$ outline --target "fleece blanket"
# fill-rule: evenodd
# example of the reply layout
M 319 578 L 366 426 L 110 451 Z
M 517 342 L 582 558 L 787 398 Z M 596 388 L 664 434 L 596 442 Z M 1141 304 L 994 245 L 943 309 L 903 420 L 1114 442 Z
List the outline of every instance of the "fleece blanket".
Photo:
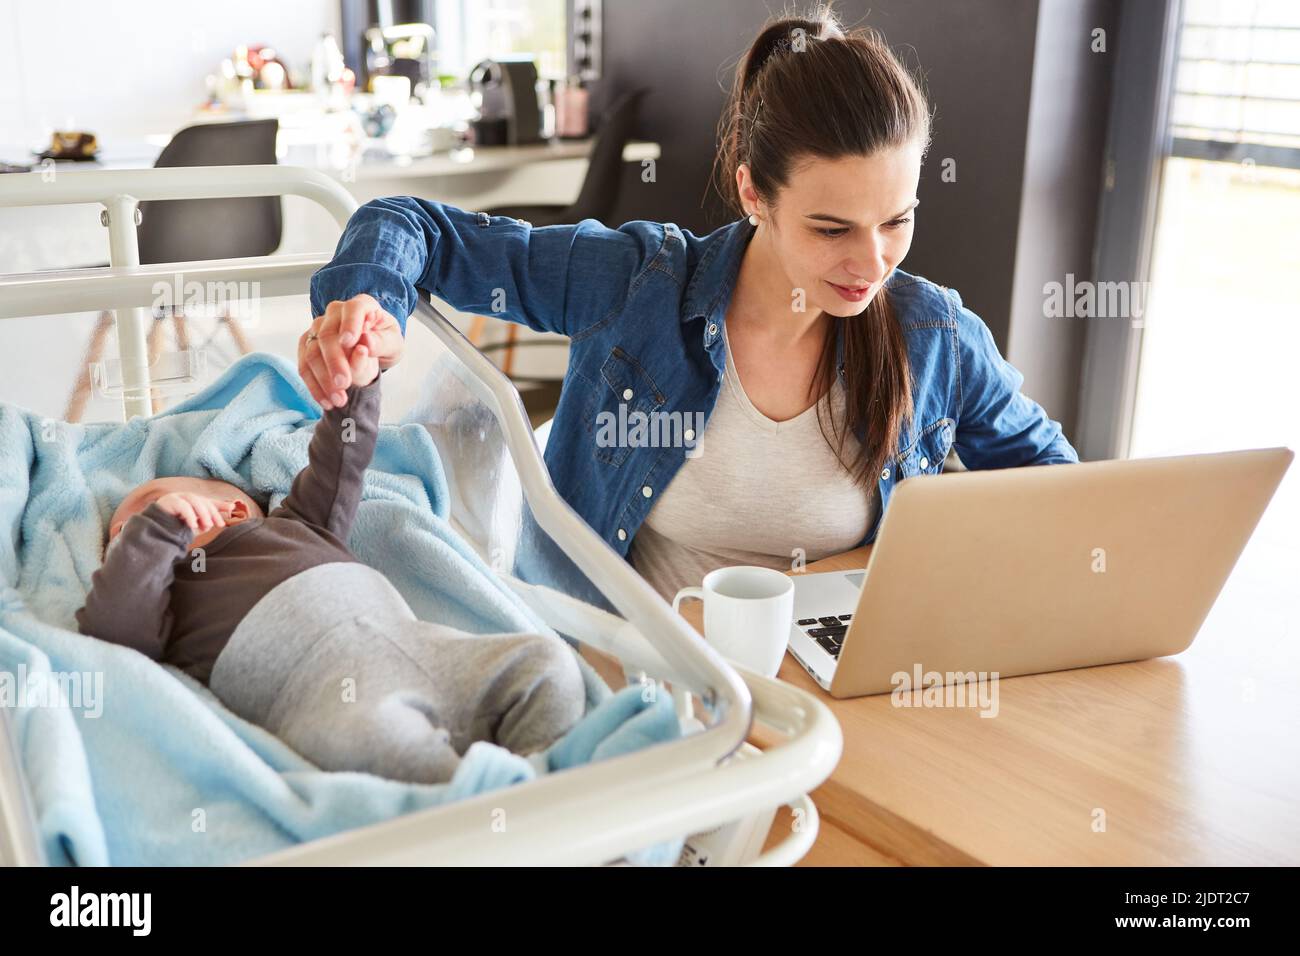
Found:
M 206 865 L 236 863 L 303 842 L 674 738 L 682 732 L 667 694 L 645 703 L 635 687 L 613 694 L 584 661 L 589 710 L 581 722 L 545 754 L 526 759 L 486 742 L 471 747 L 452 782 L 434 786 L 396 782 L 363 773 L 323 773 L 267 732 L 231 714 L 204 686 L 173 667 L 158 665 L 135 651 L 78 634 L 74 618 L 103 555 L 107 520 L 134 486 L 164 474 L 212 477 L 233 483 L 272 508 L 278 505 L 307 459 L 307 444 L 320 411 L 292 367 L 273 355 L 245 356 L 199 394 L 156 416 L 120 424 L 67 424 L 0 403 L 0 707 L 7 707 L 47 856 L 52 863 L 71 865 Z M 383 426 L 349 545 L 361 560 L 387 575 L 419 616 L 478 633 L 517 629 L 553 633 L 489 568 L 449 524 L 447 479 L 427 428 L 413 423 Z M 638 851 L 637 863 L 670 863 L 680 846 L 680 841 Z

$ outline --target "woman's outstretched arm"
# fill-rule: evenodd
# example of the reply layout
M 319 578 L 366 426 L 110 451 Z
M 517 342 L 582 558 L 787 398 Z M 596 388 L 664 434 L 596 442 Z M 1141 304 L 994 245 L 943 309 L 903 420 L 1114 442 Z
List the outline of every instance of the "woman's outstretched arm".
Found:
M 516 219 L 473 212 L 443 203 L 410 197 L 391 197 L 368 202 L 351 217 L 330 263 L 318 271 L 311 280 L 311 302 L 316 338 L 299 354 L 308 386 L 319 401 L 318 390 L 347 388 L 346 352 L 368 314 L 390 316 L 401 334 L 422 292 L 435 295 L 456 309 L 521 323 L 537 331 L 576 335 L 622 308 L 633 280 L 663 254 L 665 232 L 662 225 L 637 220 L 614 230 L 591 218 L 575 224 L 537 227 Z

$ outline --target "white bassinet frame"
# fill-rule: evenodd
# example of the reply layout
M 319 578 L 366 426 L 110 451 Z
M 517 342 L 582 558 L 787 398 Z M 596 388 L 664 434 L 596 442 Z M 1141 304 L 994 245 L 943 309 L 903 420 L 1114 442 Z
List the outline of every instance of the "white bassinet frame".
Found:
M 601 864 L 658 841 L 705 830 L 786 804 L 796 810 L 799 824 L 781 843 L 749 862 L 788 865 L 803 856 L 816 838 L 819 818 L 806 794 L 829 776 L 843 749 L 840 728 L 825 705 L 806 691 L 729 666 L 560 496 L 552 484 L 514 384 L 429 303 L 421 301 L 414 315 L 456 359 L 451 370 L 495 416 L 535 521 L 610 601 L 622 618 L 548 588 L 506 576 L 507 583 L 548 623 L 579 641 L 618 658 L 629 672 L 641 671 L 697 695 L 707 712 L 704 730 L 665 744 L 538 778 L 534 781 L 338 834 L 248 862 L 269 864 Z M 126 415 L 148 414 L 149 367 L 146 334 L 158 282 L 169 282 L 177 272 L 201 283 L 255 282 L 263 297 L 304 294 L 311 274 L 330 260 L 326 253 L 140 266 L 136 232 L 139 201 L 296 195 L 317 202 L 343 227 L 357 204 L 338 183 L 318 171 L 281 166 L 227 166 L 59 173 L 52 179 L 39 172 L 0 176 L 0 207 L 98 203 L 110 237 L 110 267 L 0 277 L 0 319 L 106 310 L 115 311 Z M 0 866 L 45 862 L 10 718 L 0 707 Z M 755 721 L 776 730 L 784 739 L 762 751 L 745 742 Z M 510 823 L 508 836 L 483 825 L 489 814 L 504 812 Z

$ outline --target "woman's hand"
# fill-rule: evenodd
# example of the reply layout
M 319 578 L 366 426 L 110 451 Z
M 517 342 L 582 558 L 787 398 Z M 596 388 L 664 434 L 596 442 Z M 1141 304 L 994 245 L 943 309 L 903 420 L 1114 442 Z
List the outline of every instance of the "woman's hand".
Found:
M 299 340 L 299 372 L 313 397 L 326 409 L 344 405 L 346 401 L 346 389 L 353 383 L 351 354 L 365 331 L 369 354 L 380 370 L 398 364 L 404 352 L 405 342 L 399 323 L 372 297 L 363 293 L 345 301 L 333 301 L 327 306 L 324 315 L 315 318 L 310 328 Z

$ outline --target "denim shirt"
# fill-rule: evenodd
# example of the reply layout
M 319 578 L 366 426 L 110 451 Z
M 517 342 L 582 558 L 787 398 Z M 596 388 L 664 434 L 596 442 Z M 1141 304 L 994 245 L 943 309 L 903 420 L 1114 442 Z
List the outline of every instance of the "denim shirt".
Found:
M 570 358 L 544 457 L 555 486 L 568 503 L 624 558 L 642 522 L 695 447 L 718 398 L 725 367 L 723 325 L 743 254 L 755 228 L 744 218 L 700 237 L 671 223 L 631 221 L 614 230 L 591 218 L 575 224 L 533 227 L 526 222 L 408 196 L 371 200 L 353 215 L 332 259 L 311 278 L 312 315 L 322 315 L 326 304 L 367 292 L 377 300 L 404 328 L 422 289 L 464 312 L 493 316 L 571 338 Z M 885 284 L 906 341 L 913 380 L 914 415 L 876 481 L 881 501 L 877 519 L 859 546 L 873 542 L 895 486 L 913 475 L 939 472 L 952 445 L 969 470 L 1077 462 L 1078 454 L 1043 408 L 1019 391 L 1024 376 L 1002 358 L 988 328 L 953 291 L 896 269 Z M 838 373 L 844 377 L 841 323 L 836 323 Z M 727 488 L 718 488 L 719 507 L 744 506 L 727 500 Z

